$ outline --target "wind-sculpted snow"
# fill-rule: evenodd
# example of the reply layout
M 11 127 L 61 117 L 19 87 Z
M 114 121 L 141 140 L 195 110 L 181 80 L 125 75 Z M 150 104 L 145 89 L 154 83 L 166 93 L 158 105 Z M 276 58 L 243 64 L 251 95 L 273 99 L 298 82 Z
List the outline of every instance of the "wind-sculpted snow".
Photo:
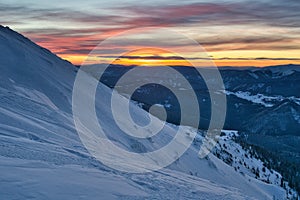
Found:
M 121 199 L 271 199 L 275 198 L 282 199 L 285 194 L 284 190 L 277 186 L 266 184 L 260 181 L 249 180 L 211 154 L 202 160 L 197 155 L 203 139 L 195 129 L 188 127 L 183 127 L 187 133 L 198 134 L 198 138 L 185 154 L 165 169 L 149 173 L 139 174 L 122 173 L 105 166 L 90 155 L 81 142 L 74 127 L 71 104 L 72 88 L 76 73 L 72 65 L 33 43 L 17 33 L 7 28 L 0 27 L 0 169 L 0 199 Z M 111 90 L 100 83 L 96 95 L 96 110 L 103 127 L 109 134 L 109 139 L 118 146 L 129 151 L 138 152 L 150 151 L 159 148 L 170 140 L 178 127 L 167 123 L 160 135 L 149 139 L 138 139 L 125 134 L 116 126 L 111 114 L 109 97 L 111 96 Z M 148 113 L 132 103 L 133 111 L 133 118 L 142 121 L 148 121 Z M 90 113 L 82 113 L 89 117 Z

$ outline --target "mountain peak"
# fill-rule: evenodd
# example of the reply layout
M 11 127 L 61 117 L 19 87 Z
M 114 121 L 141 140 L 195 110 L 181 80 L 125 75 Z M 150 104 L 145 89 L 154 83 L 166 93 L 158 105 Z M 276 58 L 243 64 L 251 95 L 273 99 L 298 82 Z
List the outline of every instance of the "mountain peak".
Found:
M 13 30 L 9 27 L 0 25 L 0 40 L 2 39 L 7 41 L 12 44 L 14 40 L 14 42 L 16 46 L 15 48 L 19 48 L 21 50 L 24 48 L 28 48 L 32 50 L 35 49 L 36 51 L 41 53 L 41 51 L 45 52 L 42 54 L 46 54 L 49 56 L 54 56 L 56 60 L 62 60 L 70 64 L 72 64 L 72 63 L 59 57 L 54 53 L 47 49 L 37 44 L 28 38 L 21 34 L 16 31 Z

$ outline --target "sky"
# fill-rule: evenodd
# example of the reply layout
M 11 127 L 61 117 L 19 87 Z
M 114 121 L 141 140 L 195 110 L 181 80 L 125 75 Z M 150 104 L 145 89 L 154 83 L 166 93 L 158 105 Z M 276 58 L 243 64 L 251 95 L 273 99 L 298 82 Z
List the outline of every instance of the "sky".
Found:
M 87 58 L 91 51 L 103 41 L 128 31 L 148 27 L 171 28 L 195 41 L 206 51 L 207 55 L 218 66 L 265 66 L 287 64 L 300 64 L 300 0 L 218 0 L 202 1 L 188 0 L 184 1 L 170 0 L 156 0 L 143 2 L 135 0 L 128 1 L 112 0 L 108 1 L 96 0 L 81 1 L 77 0 L 57 0 L 45 1 L 25 0 L 21 1 L 13 0 L 0 0 L 0 24 L 7 26 L 23 34 L 35 42 L 76 65 L 82 64 Z M 133 43 L 123 38 L 121 46 L 118 41 L 102 48 L 97 57 L 102 58 L 94 62 L 102 62 L 129 65 L 133 64 L 150 65 L 185 65 L 184 59 L 190 59 L 200 62 L 202 55 L 197 48 L 193 48 L 180 40 L 168 40 L 168 35 L 143 35 L 139 33 L 135 37 L 145 40 L 149 39 L 150 42 L 141 44 Z M 180 57 L 172 52 L 183 52 Z M 166 50 L 160 50 L 166 46 Z M 124 53 L 119 57 L 120 52 Z

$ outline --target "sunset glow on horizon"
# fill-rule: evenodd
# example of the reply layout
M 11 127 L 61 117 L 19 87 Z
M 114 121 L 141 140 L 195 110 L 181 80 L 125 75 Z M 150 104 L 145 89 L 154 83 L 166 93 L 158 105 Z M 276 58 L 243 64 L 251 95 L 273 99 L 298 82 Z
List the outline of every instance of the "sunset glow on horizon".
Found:
M 260 1 L 235 0 L 225 1 L 221 0 L 205 1 L 196 1 L 190 0 L 182 2 L 158 0 L 151 2 L 128 1 L 124 2 L 116 0 L 105 2 L 93 0 L 89 1 L 66 1 L 63 5 L 56 0 L 47 3 L 30 0 L 20 2 L 14 0 L 0 2 L 0 10 L 6 17 L 5 21 L 0 18 L 0 24 L 10 27 L 15 30 L 20 32 L 33 41 L 76 65 L 81 65 L 96 46 L 104 40 L 128 30 L 145 27 L 161 27 L 172 28 L 198 42 L 204 49 L 217 66 L 264 66 L 290 64 L 300 64 L 300 4 L 297 0 L 277 1 L 266 0 Z M 172 55 L 162 54 L 158 52 L 146 55 L 141 50 L 139 54 L 135 53 L 133 57 L 117 58 L 118 52 L 126 50 L 131 51 L 132 44 L 121 46 L 116 45 L 103 50 L 101 54 L 103 63 L 113 63 L 125 65 L 147 65 L 151 66 L 170 65 L 185 65 L 186 61 L 179 59 L 173 59 Z M 201 62 L 201 57 L 192 48 L 189 55 L 185 55 L 186 58 L 191 58 L 196 62 Z M 174 41 L 175 46 L 168 46 L 175 51 L 190 48 L 179 41 Z M 162 46 L 166 41 L 156 41 Z

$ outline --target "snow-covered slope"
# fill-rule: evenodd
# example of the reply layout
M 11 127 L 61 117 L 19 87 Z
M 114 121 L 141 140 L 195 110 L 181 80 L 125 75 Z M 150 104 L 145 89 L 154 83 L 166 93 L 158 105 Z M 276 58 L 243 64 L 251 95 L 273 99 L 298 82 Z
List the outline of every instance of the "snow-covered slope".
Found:
M 235 171 L 239 172 L 244 176 L 250 179 L 254 178 L 262 181 L 267 183 L 279 186 L 284 187 L 286 191 L 288 199 L 297 199 L 298 195 L 296 191 L 289 187 L 288 182 L 284 181 L 284 180 L 281 174 L 277 172 L 272 169 L 268 169 L 265 163 L 260 160 L 258 154 L 250 146 L 249 149 L 245 149 L 239 144 L 235 142 L 236 138 L 239 137 L 238 131 L 233 131 L 223 130 L 218 142 L 216 146 L 213 151 L 214 155 L 221 159 L 230 166 L 234 167 Z
M 198 139 L 181 158 L 167 168 L 159 171 L 143 174 L 131 174 L 119 172 L 105 166 L 91 156 L 84 147 L 80 140 L 74 127 L 71 104 L 72 90 L 76 72 L 72 65 L 33 43 L 19 34 L 7 28 L 0 27 L 0 160 L 0 199 L 275 199 L 285 199 L 285 191 L 277 186 L 254 180 L 250 181 L 210 153 L 205 159 L 198 159 L 199 144 L 201 140 L 200 134 Z M 97 103 L 96 107 L 99 120 L 103 122 L 102 127 L 109 132 L 109 138 L 122 148 L 136 152 L 155 149 L 161 146 L 174 135 L 176 127 L 167 124 L 162 133 L 163 138 L 153 138 L 153 140 L 139 140 L 123 133 L 115 126 L 110 109 L 110 100 L 111 90 L 105 86 L 100 84 L 96 95 Z M 148 121 L 148 113 L 133 104 L 132 116 L 142 121 Z M 197 133 L 194 129 L 186 127 L 186 132 Z M 90 111 L 86 111 L 87 118 Z M 93 98 L 89 96 L 85 98 Z
M 249 92 L 237 91 L 238 92 L 225 91 L 227 95 L 233 95 L 241 99 L 242 99 L 246 100 L 255 104 L 259 104 L 264 106 L 265 107 L 273 107 L 276 103 L 286 101 L 290 101 L 295 103 L 298 105 L 300 105 L 300 98 L 298 98 L 294 96 L 288 97 L 284 97 L 279 95 L 275 96 L 268 96 L 261 94 L 257 94 L 253 95 Z

